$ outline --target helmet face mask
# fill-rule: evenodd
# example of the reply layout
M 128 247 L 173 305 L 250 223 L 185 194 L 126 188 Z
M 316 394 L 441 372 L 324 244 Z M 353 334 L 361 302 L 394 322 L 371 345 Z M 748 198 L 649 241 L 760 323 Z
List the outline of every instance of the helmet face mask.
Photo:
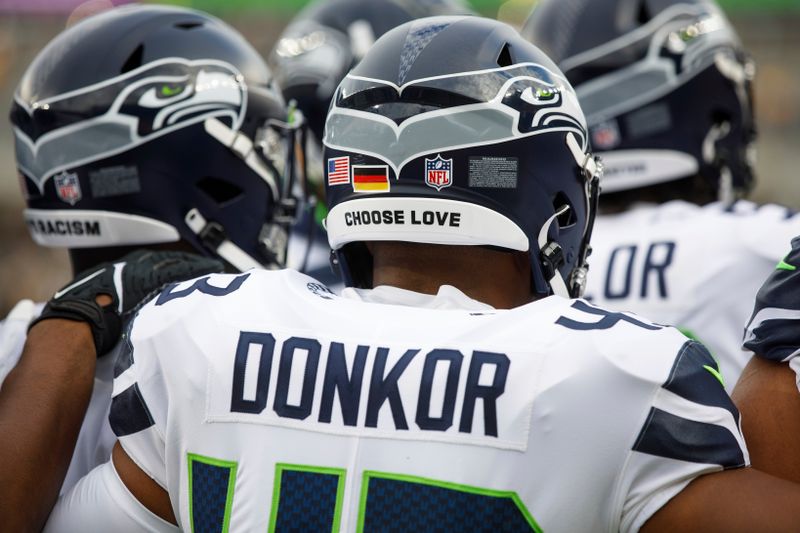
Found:
M 555 59 L 573 84 L 586 114 L 593 146 L 603 158 L 606 172 L 602 190 L 607 193 L 634 189 L 699 175 L 723 201 L 746 195 L 753 185 L 752 155 L 755 132 L 752 103 L 753 63 L 742 50 L 738 37 L 718 6 L 709 0 L 642 1 L 636 17 L 630 16 L 632 3 L 625 0 L 601 0 L 572 11 L 558 1 L 545 1 L 534 9 L 522 32 L 527 39 L 547 50 L 554 50 Z M 558 29 L 570 28 L 569 32 L 559 35 Z
M 221 257 L 238 269 L 280 264 L 286 250 L 266 249 L 262 233 L 276 224 L 291 186 L 296 125 L 286 124 L 287 112 L 282 97 L 271 84 L 269 71 L 252 48 L 234 31 L 216 19 L 195 11 L 175 8 L 138 6 L 115 9 L 90 18 L 67 30 L 39 54 L 20 83 L 11 112 L 19 171 L 23 178 L 28 206 L 25 216 L 34 240 L 45 246 L 91 248 L 154 244 L 184 240 L 201 253 Z M 101 63 L 84 82 L 74 78 L 67 86 L 55 70 L 69 70 L 69 65 L 87 61 L 80 53 L 90 44 L 110 49 L 108 64 Z M 104 42 L 111 33 L 137 36 L 131 43 Z M 46 68 L 55 53 L 58 57 L 58 69 Z M 116 74 L 97 80 L 106 72 Z
M 575 271 L 583 268 L 591 225 L 591 209 L 596 193 L 598 169 L 589 154 L 585 121 L 572 88 L 545 55 L 523 41 L 508 26 L 483 19 L 444 17 L 418 20 L 387 33 L 341 84 L 328 116 L 325 133 L 326 193 L 330 210 L 326 225 L 332 249 L 341 250 L 350 243 L 381 240 L 485 246 L 531 253 L 533 287 L 535 294 L 579 295 L 580 289 Z M 346 282 L 353 285 L 363 275 L 348 257 L 338 257 Z M 473 41 L 477 51 L 454 49 L 453 42 Z M 428 41 L 422 48 L 412 44 L 423 34 Z M 458 57 L 461 65 L 434 58 Z

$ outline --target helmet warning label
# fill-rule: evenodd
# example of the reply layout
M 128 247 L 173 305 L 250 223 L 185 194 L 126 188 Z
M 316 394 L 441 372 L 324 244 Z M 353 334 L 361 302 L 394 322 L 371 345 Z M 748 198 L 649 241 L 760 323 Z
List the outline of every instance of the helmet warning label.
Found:
M 475 157 L 469 157 L 468 169 L 469 173 L 469 187 L 476 188 L 516 188 L 518 180 L 518 158 L 514 157 L 495 157 L 477 156 Z
M 93 198 L 99 198 L 117 196 L 127 194 L 140 193 L 141 187 L 137 167 L 133 166 L 113 166 L 100 169 L 89 173 L 91 190 Z

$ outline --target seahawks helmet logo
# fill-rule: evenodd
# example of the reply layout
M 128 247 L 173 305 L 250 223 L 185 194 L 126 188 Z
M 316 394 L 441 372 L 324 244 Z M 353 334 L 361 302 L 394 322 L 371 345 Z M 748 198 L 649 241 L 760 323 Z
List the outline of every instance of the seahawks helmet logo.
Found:
M 122 75 L 91 86 L 29 104 L 15 95 L 17 123 L 14 130 L 18 166 L 42 191 L 47 180 L 61 171 L 115 155 L 171 132 L 203 121 L 211 117 L 229 121 L 231 129 L 238 130 L 243 120 L 247 102 L 247 90 L 242 76 L 235 67 L 225 62 L 213 60 L 187 60 L 179 58 L 168 58 L 149 63 Z M 48 113 L 47 120 L 36 120 L 36 113 Z
M 494 69 L 458 73 L 410 81 L 400 86 L 389 80 L 374 79 L 348 74 L 340 86 L 329 113 L 323 143 L 330 148 L 376 157 L 388 163 L 398 177 L 405 164 L 423 155 L 477 146 L 496 144 L 524 137 L 559 131 L 571 132 L 576 136 L 583 151 L 589 150 L 586 122 L 573 89 L 561 76 L 538 64 L 523 63 Z M 376 113 L 353 108 L 347 100 L 364 91 L 380 90 L 384 95 L 394 90 L 399 101 L 404 91 L 417 87 L 432 88 L 465 96 L 474 103 L 456 103 L 395 120 Z

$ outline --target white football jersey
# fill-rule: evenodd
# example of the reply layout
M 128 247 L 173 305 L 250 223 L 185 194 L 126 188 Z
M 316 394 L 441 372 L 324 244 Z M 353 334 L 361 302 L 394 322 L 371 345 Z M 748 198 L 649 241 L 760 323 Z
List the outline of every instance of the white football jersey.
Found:
M 110 419 L 129 457 L 169 492 L 179 525 L 185 531 L 459 531 L 634 531 L 697 475 L 749 464 L 736 410 L 717 379 L 714 362 L 703 347 L 672 328 L 655 325 L 632 315 L 602 310 L 585 302 L 552 296 L 512 310 L 494 310 L 447 286 L 433 297 L 384 286 L 368 292 L 349 289 L 337 297 L 311 277 L 289 270 L 208 276 L 169 287 L 140 311 L 131 330 L 129 352 L 120 354 Z
M 624 213 L 598 217 L 593 234 L 586 298 L 599 306 L 635 312 L 659 323 L 674 325 L 687 335 L 701 341 L 718 361 L 727 389 L 731 391 L 752 354 L 741 349 L 742 332 L 752 309 L 758 288 L 784 254 L 791 237 L 800 234 L 800 217 L 784 207 L 740 201 L 727 208 L 717 202 L 703 207 L 679 200 L 659 205 L 639 205 Z
M 74 484 L 95 467 L 108 461 L 113 446 L 116 440 L 108 421 L 115 361 L 120 345 L 98 360 L 96 366 L 92 393 L 68 470 L 61 491 L 62 495 L 69 490 Z M 0 321 L 0 388 L 9 373 L 16 365 L 22 353 L 30 322 L 40 314 L 44 304 L 23 300 L 18 303 L 5 320 Z
M 800 390 L 800 326 L 800 259 L 800 236 L 792 240 L 790 253 L 781 261 L 759 291 L 752 314 L 744 335 L 744 347 L 762 357 L 777 362 L 787 362 L 797 375 L 797 385 Z

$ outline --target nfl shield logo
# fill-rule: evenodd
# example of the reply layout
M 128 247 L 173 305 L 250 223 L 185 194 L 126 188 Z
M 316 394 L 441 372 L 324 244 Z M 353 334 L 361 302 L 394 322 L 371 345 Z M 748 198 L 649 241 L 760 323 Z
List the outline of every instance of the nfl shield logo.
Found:
M 425 181 L 427 185 L 438 190 L 452 185 L 452 173 L 453 159 L 443 159 L 439 153 L 436 158 L 432 159 L 425 158 L 426 177 Z
M 608 150 L 616 147 L 620 142 L 620 131 L 616 120 L 610 120 L 601 123 L 591 129 L 591 135 L 592 147 L 599 150 Z
M 54 183 L 58 197 L 63 201 L 73 205 L 82 199 L 82 195 L 79 180 L 76 173 L 68 173 L 64 171 L 54 177 Z

